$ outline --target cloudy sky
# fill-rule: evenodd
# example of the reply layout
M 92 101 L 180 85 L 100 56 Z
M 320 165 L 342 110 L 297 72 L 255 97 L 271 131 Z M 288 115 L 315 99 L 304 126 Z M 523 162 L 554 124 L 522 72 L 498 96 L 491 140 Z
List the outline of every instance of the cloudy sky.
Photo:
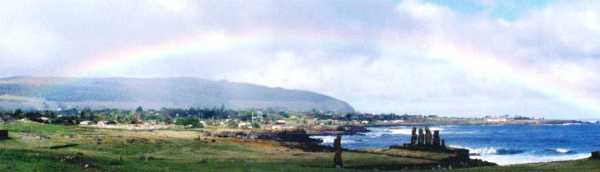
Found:
M 20 75 L 46 76 L 127 77 L 159 77 L 184 76 L 252 83 L 270 86 L 309 90 L 324 93 L 347 101 L 360 111 L 469 116 L 516 114 L 553 118 L 600 118 L 600 1 L 492 0 L 393 0 L 364 1 L 330 0 L 319 1 L 305 0 L 200 1 L 184 0 L 104 0 L 92 1 L 70 0 L 8 0 L 0 2 L 0 77 Z

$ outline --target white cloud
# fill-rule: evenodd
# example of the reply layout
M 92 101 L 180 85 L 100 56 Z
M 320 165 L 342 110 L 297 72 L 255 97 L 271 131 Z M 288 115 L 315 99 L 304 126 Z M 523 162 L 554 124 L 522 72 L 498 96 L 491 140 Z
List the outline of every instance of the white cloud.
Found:
M 222 79 L 321 92 L 346 100 L 362 111 L 409 113 L 461 114 L 471 115 L 516 113 L 544 115 L 571 114 L 582 117 L 594 111 L 581 106 L 598 100 L 599 66 L 600 39 L 591 39 L 600 36 L 598 14 L 600 4 L 594 1 L 560 2 L 527 12 L 519 18 L 509 21 L 492 17 L 489 13 L 463 14 L 450 8 L 423 1 L 407 0 L 398 2 L 376 1 L 251 1 L 154 1 L 62 1 L 56 2 L 32 1 L 26 5 L 15 3 L 0 7 L 0 24 L 10 26 L 0 32 L 4 39 L 0 40 L 0 60 L 4 75 L 34 74 L 39 75 L 62 73 L 65 67 L 77 66 L 118 51 L 155 46 L 181 39 L 199 39 L 198 43 L 211 42 L 201 47 L 213 51 L 191 51 L 187 53 L 174 53 L 171 57 L 142 62 L 94 75 L 101 76 L 192 76 L 216 79 Z M 27 65 L 38 63 L 36 70 L 7 67 L 6 63 Z M 570 95 L 578 95 L 590 101 L 563 100 Z M 22 58 L 33 52 L 38 59 L 28 61 Z M 209 38 L 194 38 L 207 33 Z M 486 2 L 487 6 L 493 6 L 495 2 Z M 547 83 L 549 88 L 537 88 Z M 539 78 L 534 81 L 525 81 L 530 78 Z
M 448 17 L 453 14 L 450 10 L 444 7 L 436 5 L 431 3 L 427 3 L 419 0 L 403 0 L 405 1 L 401 1 L 397 8 L 401 14 L 407 14 L 413 17 L 421 19 L 440 19 Z

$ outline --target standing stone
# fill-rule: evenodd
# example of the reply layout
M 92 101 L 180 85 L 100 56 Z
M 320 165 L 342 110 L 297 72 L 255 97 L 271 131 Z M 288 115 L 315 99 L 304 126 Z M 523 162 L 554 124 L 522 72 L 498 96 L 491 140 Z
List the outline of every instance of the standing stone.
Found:
M 440 137 L 439 132 L 439 130 L 434 130 L 433 135 L 433 145 L 436 147 L 441 147 Z
M 414 126 L 412 129 L 411 141 L 410 144 L 413 145 L 417 144 L 417 136 L 418 138 L 417 134 L 417 130 Z
M 441 139 L 441 146 L 442 148 L 446 148 L 446 146 L 445 139 Z
M 424 143 L 424 135 L 423 130 L 424 129 L 420 128 L 418 130 L 418 145 L 423 145 Z
M 0 140 L 4 140 L 9 138 L 8 134 L 8 130 L 0 130 Z
M 429 128 L 425 128 L 426 135 L 425 136 L 425 144 L 428 145 L 432 145 L 432 134 Z
M 335 152 L 334 161 L 336 168 L 343 168 L 342 153 L 341 140 L 342 138 L 340 134 L 338 134 L 335 139 L 334 142 L 334 146 Z

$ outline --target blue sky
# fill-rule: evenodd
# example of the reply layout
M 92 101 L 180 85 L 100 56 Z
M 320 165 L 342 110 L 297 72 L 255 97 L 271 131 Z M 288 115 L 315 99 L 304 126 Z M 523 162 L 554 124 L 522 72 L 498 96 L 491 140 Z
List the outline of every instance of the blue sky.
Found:
M 427 0 L 430 2 L 444 6 L 467 15 L 476 15 L 480 13 L 484 13 L 489 15 L 507 20 L 514 20 L 518 18 L 525 13 L 531 10 L 543 8 L 545 6 L 554 2 L 554 0 L 501 0 L 497 1 L 489 0 Z
M 252 83 L 270 86 L 315 91 L 347 101 L 359 111 L 472 116 L 513 114 L 553 118 L 600 118 L 600 39 L 589 39 L 600 37 L 600 1 L 484 0 L 399 0 L 381 1 L 337 0 L 330 1 L 302 0 L 280 1 L 276 0 L 236 1 L 207 0 L 203 1 L 183 0 L 104 0 L 100 1 L 54 0 L 0 1 L 0 76 L 35 75 L 102 77 L 111 76 L 140 77 L 161 77 L 184 76 Z

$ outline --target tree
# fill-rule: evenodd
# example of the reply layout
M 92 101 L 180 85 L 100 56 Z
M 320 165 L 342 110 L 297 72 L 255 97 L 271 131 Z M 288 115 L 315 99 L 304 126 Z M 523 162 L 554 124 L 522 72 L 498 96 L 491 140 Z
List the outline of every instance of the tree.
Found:
M 227 123 L 227 127 L 232 128 L 238 128 L 238 122 L 237 122 L 234 120 L 229 120 Z
M 260 124 L 257 122 L 253 122 L 252 124 L 252 128 L 259 129 L 257 128 L 261 128 Z
M 16 119 L 21 119 L 25 117 L 23 111 L 20 109 L 16 109 L 13 114 L 12 117 Z
M 79 114 L 80 121 L 81 120 L 93 120 L 91 121 L 95 120 L 95 115 L 93 111 L 89 108 L 84 108 Z
M 143 117 L 144 110 L 143 109 L 141 106 L 138 106 L 135 111 L 134 116 L 133 122 L 136 123 L 138 123 L 142 121 Z
M 30 119 L 28 120 L 32 120 L 34 121 L 41 117 L 41 116 L 40 112 L 36 111 L 31 111 L 26 113 L 25 114 L 26 118 Z

